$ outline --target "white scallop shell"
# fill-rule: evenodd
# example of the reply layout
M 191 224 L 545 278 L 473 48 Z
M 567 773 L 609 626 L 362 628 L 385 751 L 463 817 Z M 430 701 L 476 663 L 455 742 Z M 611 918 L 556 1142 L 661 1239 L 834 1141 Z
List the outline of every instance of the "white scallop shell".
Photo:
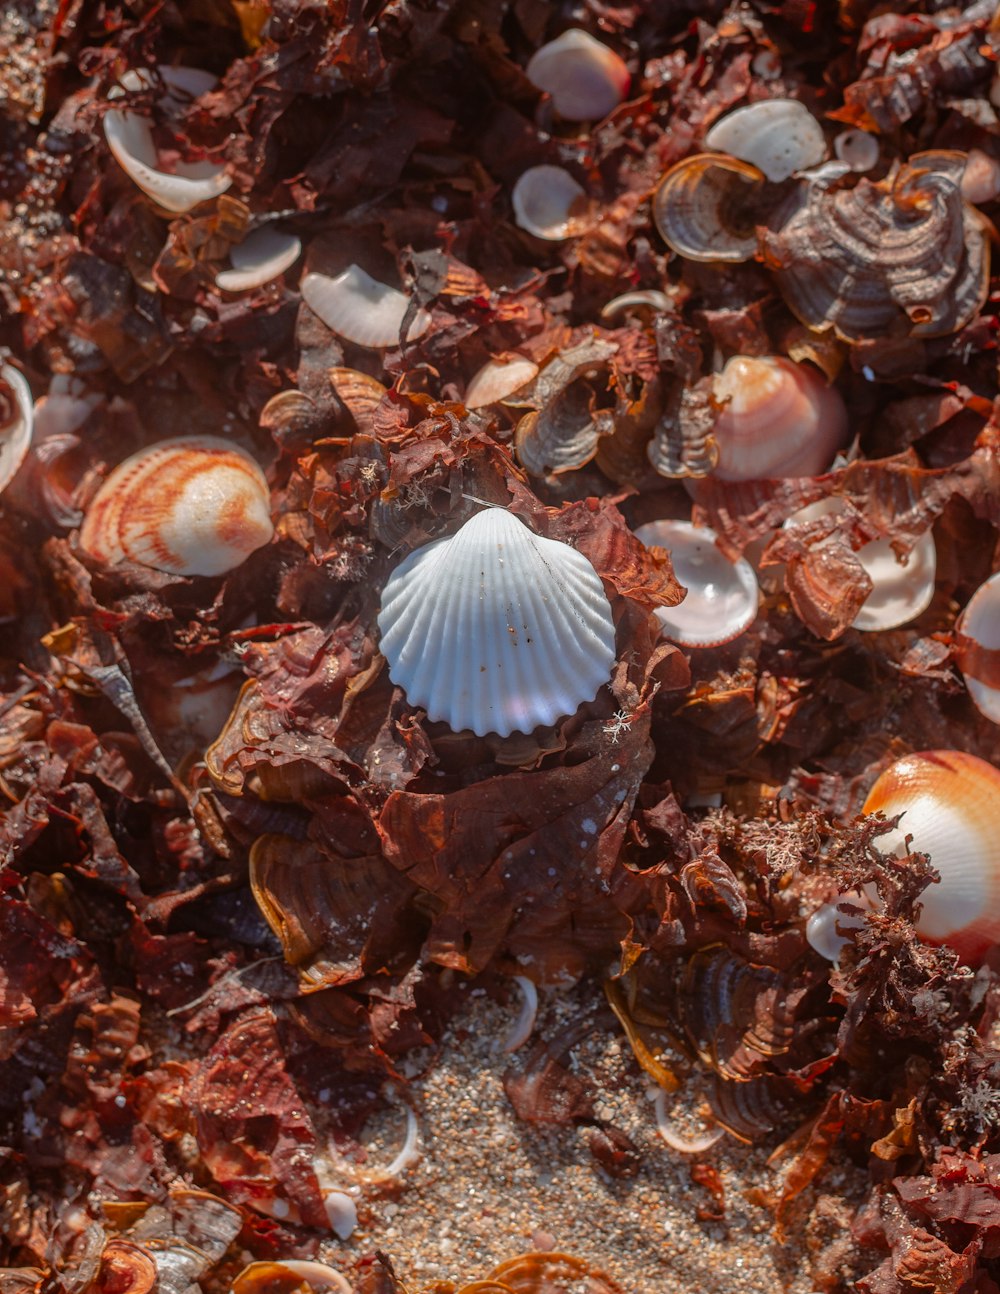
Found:
M 27 453 L 32 439 L 34 424 L 34 410 L 33 399 L 29 385 L 21 373 L 11 365 L 3 364 L 0 368 L 0 493 L 12 481 Z
M 625 99 L 629 87 L 630 75 L 624 62 L 614 51 L 581 29 L 571 29 L 537 50 L 527 65 L 525 74 L 536 87 L 550 94 L 555 111 L 565 119 L 573 121 L 597 120 L 606 116 Z
M 166 440 L 130 456 L 113 471 L 100 488 L 87 511 L 80 533 L 80 547 L 99 562 L 110 566 L 125 560 L 175 574 L 213 576 L 234 569 L 273 536 L 267 481 L 255 460 L 247 452 L 219 437 L 195 436 Z
M 538 375 L 539 367 L 534 361 L 515 353 L 492 358 L 470 379 L 464 399 L 465 407 L 471 410 L 488 406 L 512 395 L 530 382 Z
M 540 165 L 527 170 L 519 177 L 512 190 L 511 197 L 516 223 L 523 229 L 539 238 L 550 241 L 559 241 L 575 235 L 583 228 L 587 204 L 586 192 L 569 173 L 562 168 L 550 165 Z
M 374 279 L 357 265 L 352 264 L 338 275 L 331 277 L 314 272 L 306 275 L 301 282 L 301 294 L 307 305 L 334 333 L 365 348 L 380 349 L 398 345 L 403 321 L 410 304 L 410 298 L 401 292 Z M 431 320 L 427 312 L 419 308 L 410 324 L 405 341 L 415 341 L 426 332 Z
M 140 189 L 167 211 L 181 213 L 217 196 L 229 188 L 232 180 L 225 166 L 206 161 L 189 162 L 177 161 L 172 171 L 161 170 L 150 121 L 140 113 L 125 109 L 109 109 L 103 119 L 103 127 L 109 147 L 116 160 Z M 158 71 L 169 89 L 181 95 L 197 96 L 214 87 L 218 79 L 199 69 L 161 66 Z M 126 90 L 136 90 L 153 84 L 151 74 L 143 69 L 124 73 L 119 86 L 109 92 L 109 98 L 117 98 Z
M 473 516 L 456 534 L 416 550 L 397 567 L 385 585 L 378 622 L 391 680 L 403 688 L 411 705 L 425 707 L 429 720 L 447 722 L 452 729 L 504 736 L 554 723 L 593 698 L 608 678 L 615 660 L 615 632 L 610 605 L 600 579 L 589 560 L 568 545 L 536 535 L 503 508 L 489 508 Z
M 293 265 L 301 253 L 301 240 L 295 236 L 269 226 L 264 226 L 248 234 L 243 242 L 230 249 L 231 269 L 220 271 L 215 278 L 216 285 L 224 291 L 239 292 L 255 288 L 272 281 Z
M 807 167 L 816 165 L 825 157 L 826 143 L 821 125 L 801 102 L 791 99 L 770 99 L 744 106 L 725 115 L 706 133 L 705 144 L 709 149 L 721 151 L 758 167 L 770 181 L 778 182 Z
M 752 566 L 742 558 L 732 561 L 718 549 L 714 530 L 682 521 L 660 520 L 637 527 L 634 532 L 644 545 L 661 547 L 669 551 L 677 581 L 687 589 L 685 599 L 676 606 L 657 609 L 656 614 L 666 636 L 675 642 L 692 647 L 717 646 L 732 640 L 747 630 L 758 615 L 759 587 Z
M 962 634 L 971 639 L 987 652 L 1000 652 L 1000 572 L 984 582 L 974 594 L 959 617 L 956 627 Z M 1000 691 L 985 681 L 963 671 L 963 676 L 970 698 L 981 713 L 993 722 L 1000 724 Z

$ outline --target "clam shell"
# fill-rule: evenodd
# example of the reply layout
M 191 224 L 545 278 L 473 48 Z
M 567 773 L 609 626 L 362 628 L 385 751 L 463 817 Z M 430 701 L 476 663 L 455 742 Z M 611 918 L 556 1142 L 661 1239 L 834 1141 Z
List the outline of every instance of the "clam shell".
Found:
M 670 553 L 676 579 L 688 590 L 684 600 L 676 606 L 657 609 L 656 614 L 666 637 L 685 646 L 712 647 L 731 641 L 747 630 L 758 615 L 759 587 L 752 566 L 743 557 L 731 562 L 716 545 L 717 536 L 713 530 L 682 521 L 660 520 L 637 527 L 634 533 L 644 545 L 662 547 Z
M 269 488 L 260 467 L 248 453 L 221 438 L 194 436 L 167 440 L 136 453 L 120 464 L 102 485 L 87 512 L 80 533 L 80 547 L 97 561 L 110 566 L 126 560 L 173 574 L 212 576 L 234 569 L 272 537 L 273 529 L 269 512 Z
M 652 206 L 654 222 L 665 242 L 678 254 L 697 261 L 743 262 L 753 258 L 757 249 L 756 219 L 757 193 L 766 178 L 759 169 L 737 159 L 713 154 L 700 154 L 683 160 L 667 171 L 654 194 Z
M 410 298 L 401 292 L 374 279 L 357 265 L 352 264 L 334 278 L 314 272 L 306 275 L 301 282 L 302 297 L 311 309 L 334 333 L 367 349 L 382 349 L 400 344 L 403 322 L 410 305 Z M 403 341 L 415 341 L 427 331 L 431 321 L 428 313 L 420 308 L 411 321 L 407 334 Z
M 11 483 L 30 447 L 34 426 L 34 405 L 30 387 L 21 373 L 11 365 L 3 364 L 0 368 L 0 493 Z
M 295 236 L 265 225 L 251 233 L 230 251 L 231 269 L 221 271 L 215 276 L 216 285 L 224 291 L 239 292 L 255 288 L 273 280 L 293 265 L 301 253 L 301 241 Z
M 737 158 L 758 168 L 772 182 L 783 181 L 795 173 L 822 161 L 826 151 L 826 142 L 821 125 L 801 102 L 791 99 L 770 99 L 738 108 L 718 120 L 704 137 L 706 146 Z
M 990 667 L 991 658 L 995 661 L 1000 648 L 1000 573 L 993 575 L 979 587 L 959 617 L 956 627 L 970 642 L 962 657 L 961 669 L 970 698 L 981 713 L 994 723 L 1000 723 L 1000 689 L 996 685 L 996 666 Z
M 538 374 L 539 368 L 535 362 L 521 355 L 511 353 L 490 359 L 469 381 L 464 399 L 465 407 L 471 410 L 485 407 L 509 397 L 532 381 Z
M 181 213 L 216 197 L 230 187 L 232 180 L 225 166 L 207 161 L 177 161 L 172 171 L 162 171 L 150 121 L 140 113 L 126 109 L 109 109 L 102 120 L 105 137 L 115 159 L 136 185 L 166 211 Z M 181 95 L 198 96 L 217 85 L 216 77 L 199 69 L 162 66 L 158 72 L 168 88 L 168 99 L 178 100 Z M 120 86 L 110 91 L 109 98 L 118 98 L 126 90 L 135 90 L 152 85 L 152 76 L 144 70 L 131 70 L 121 78 Z
M 515 183 L 510 197 L 517 225 L 537 237 L 549 241 L 560 241 L 578 233 L 584 226 L 587 207 L 587 196 L 585 191 L 569 173 L 560 167 L 549 165 L 541 165 L 527 169 Z
M 417 549 L 396 568 L 385 585 L 378 625 L 391 679 L 405 690 L 410 705 L 425 707 L 429 720 L 446 722 L 453 730 L 471 729 L 476 735 L 528 732 L 574 713 L 581 703 L 591 701 L 609 677 L 615 658 L 615 630 L 609 603 L 599 576 L 586 558 L 568 545 L 536 535 L 505 509 L 491 507 L 473 516 L 456 534 Z
M 863 807 L 863 813 L 881 812 L 889 818 L 904 814 L 898 827 L 876 840 L 882 853 L 906 856 L 905 838 L 912 837 L 912 850 L 927 854 L 941 878 L 940 884 L 931 884 L 921 895 L 922 910 L 916 923 L 917 933 L 930 942 L 952 946 L 966 962 L 976 964 L 1000 937 L 1000 772 L 986 761 L 960 751 L 922 751 L 898 761 L 877 779 Z
M 933 599 L 936 577 L 936 549 L 932 533 L 928 531 L 920 536 L 912 550 L 900 561 L 896 556 L 888 540 L 877 540 L 863 546 L 856 554 L 858 560 L 872 580 L 874 587 L 852 623 L 854 628 L 867 632 L 887 630 L 904 625 L 923 613 Z
M 526 75 L 537 88 L 550 94 L 555 111 L 565 119 L 573 121 L 589 121 L 604 118 L 625 99 L 629 87 L 630 75 L 624 62 L 614 51 L 581 29 L 570 29 L 551 42 L 539 48 L 527 64 Z

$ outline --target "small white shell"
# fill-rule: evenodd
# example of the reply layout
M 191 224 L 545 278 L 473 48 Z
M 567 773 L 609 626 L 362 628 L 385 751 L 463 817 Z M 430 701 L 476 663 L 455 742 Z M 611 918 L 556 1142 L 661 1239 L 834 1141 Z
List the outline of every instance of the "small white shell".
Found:
M 586 121 L 603 119 L 623 101 L 628 92 L 630 75 L 624 62 L 614 51 L 581 29 L 570 29 L 551 42 L 539 48 L 526 67 L 526 75 L 537 88 L 550 94 L 555 111 L 567 121 Z
M 513 186 L 511 197 L 516 223 L 523 229 L 539 238 L 550 241 L 559 241 L 579 233 L 585 224 L 587 197 L 585 191 L 569 173 L 562 168 L 550 165 L 542 165 L 527 169 Z
M 655 611 L 666 637 L 685 646 L 702 647 L 716 646 L 733 640 L 748 629 L 758 614 L 759 588 L 752 566 L 745 560 L 730 561 L 716 546 L 716 533 L 708 527 L 698 527 L 683 521 L 660 520 L 637 527 L 634 532 L 644 545 L 661 547 L 669 551 L 677 581 L 688 590 L 685 598 L 679 605 Z
M 229 188 L 232 180 L 225 166 L 206 161 L 193 162 L 177 161 L 172 172 L 161 170 L 150 121 L 139 113 L 130 110 L 109 109 L 103 119 L 103 127 L 109 147 L 116 160 L 140 189 L 167 211 L 181 213 L 217 196 Z M 197 96 L 213 88 L 218 79 L 199 69 L 162 67 L 158 71 L 170 90 L 186 95 Z M 152 76 L 145 70 L 135 70 L 124 73 L 119 86 L 109 92 L 109 98 L 120 97 L 124 90 L 135 90 L 152 84 Z
M 11 365 L 3 364 L 0 368 L 0 493 L 4 490 L 14 478 L 30 447 L 34 425 L 34 406 L 30 387 L 21 373 Z
M 601 319 L 609 320 L 630 309 L 641 310 L 648 310 L 658 313 L 668 313 L 673 307 L 673 301 L 666 293 L 655 289 L 643 289 L 624 293 L 607 302 L 601 309 Z
M 974 594 L 962 612 L 956 624 L 958 631 L 988 653 L 1000 653 L 1000 573 L 996 573 L 984 582 Z M 963 676 L 970 698 L 979 711 L 992 722 L 1000 724 L 1000 690 L 985 680 L 975 677 L 974 673 L 963 668 Z
M 403 322 L 410 304 L 410 298 L 401 292 L 374 279 L 357 265 L 352 264 L 333 278 L 314 272 L 306 275 L 301 282 L 301 294 L 307 305 L 331 330 L 347 340 L 369 349 L 380 349 L 398 345 Z M 431 320 L 427 311 L 419 309 L 412 320 L 405 341 L 416 341 L 428 330 Z
M 211 576 L 233 570 L 274 534 L 269 511 L 269 488 L 260 467 L 248 453 L 220 437 L 194 436 L 169 439 L 128 457 L 109 475 L 92 501 L 80 531 L 80 547 L 94 559 L 109 566 L 127 560 L 173 574 Z
M 898 560 L 888 540 L 877 540 L 864 546 L 855 554 L 875 586 L 852 623 L 854 628 L 868 632 L 892 629 L 908 623 L 925 611 L 934 596 L 936 573 L 936 550 L 932 533 L 928 531 L 919 537 L 914 547 L 902 561 Z
M 705 144 L 710 149 L 724 152 L 759 168 L 770 181 L 783 181 L 796 172 L 819 163 L 825 155 L 826 143 L 821 125 L 800 101 L 789 99 L 772 99 L 754 103 L 731 111 L 714 124 L 705 137 Z
M 1000 163 L 993 157 L 979 149 L 974 148 L 969 151 L 961 181 L 962 195 L 966 201 L 975 204 L 984 204 L 994 201 L 1000 194 Z
M 837 962 L 844 947 L 852 941 L 851 932 L 863 928 L 865 924 L 864 912 L 872 911 L 879 906 L 878 892 L 873 885 L 839 895 L 819 907 L 808 919 L 805 931 L 807 941 L 814 950 L 827 960 Z M 847 913 L 841 909 L 843 903 L 863 910 L 858 914 Z
M 840 132 L 834 139 L 834 151 L 837 158 L 846 163 L 854 172 L 865 172 L 877 165 L 880 154 L 879 142 L 876 136 L 860 129 L 852 128 Z
M 301 253 L 301 241 L 295 236 L 269 226 L 264 226 L 249 234 L 243 242 L 233 247 L 230 252 L 231 269 L 220 271 L 215 278 L 216 285 L 224 291 L 239 292 L 259 287 L 278 277 L 294 264 Z
M 455 535 L 418 548 L 397 567 L 385 585 L 378 621 L 382 652 L 388 661 L 390 678 L 405 691 L 410 705 L 425 707 L 429 720 L 446 722 L 454 730 L 470 729 L 478 735 L 528 732 L 574 713 L 580 704 L 591 700 L 610 675 L 615 658 L 615 630 L 610 606 L 600 578 L 589 561 L 569 545 L 536 535 L 503 508 L 489 508 L 473 516 Z
M 538 375 L 539 367 L 533 361 L 515 353 L 510 353 L 505 356 L 497 356 L 490 360 L 470 379 L 464 399 L 465 407 L 471 410 L 482 408 L 509 397 L 533 380 Z

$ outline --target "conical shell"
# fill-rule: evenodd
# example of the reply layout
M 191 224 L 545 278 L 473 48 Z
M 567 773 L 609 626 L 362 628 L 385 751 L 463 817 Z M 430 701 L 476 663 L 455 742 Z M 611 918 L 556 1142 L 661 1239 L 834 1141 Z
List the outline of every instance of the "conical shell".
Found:
M 609 677 L 615 658 L 615 632 L 610 606 L 597 572 L 584 556 L 566 544 L 538 536 L 506 510 L 491 507 L 470 519 L 456 534 L 414 551 L 393 573 L 385 585 L 378 622 L 391 679 L 405 690 L 409 704 L 424 707 L 430 720 L 447 722 L 452 729 L 504 736 L 552 724 L 592 699 Z
M 30 387 L 21 373 L 10 365 L 5 364 L 0 367 L 0 492 L 2 492 L 14 477 L 26 455 L 32 439 L 34 424 L 34 407 Z
M 269 511 L 269 489 L 262 471 L 249 454 L 226 441 L 215 437 L 184 437 L 165 441 L 130 456 L 111 473 L 91 503 L 80 532 L 80 547 L 94 559 L 109 566 L 125 560 L 174 574 L 211 576 L 233 570 L 274 534 Z

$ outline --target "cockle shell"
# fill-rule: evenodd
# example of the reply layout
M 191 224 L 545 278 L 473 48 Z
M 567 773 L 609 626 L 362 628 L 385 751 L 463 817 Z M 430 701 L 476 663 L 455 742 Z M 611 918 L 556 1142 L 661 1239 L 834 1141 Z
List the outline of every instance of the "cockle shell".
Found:
M 398 566 L 385 585 L 378 621 L 382 652 L 388 662 L 390 679 L 404 690 L 410 705 L 425 707 L 429 720 L 446 722 L 452 729 L 504 736 L 555 723 L 592 699 L 610 675 L 615 658 L 615 630 L 610 606 L 600 578 L 587 558 L 568 545 L 535 534 L 504 508 L 489 508 L 473 516 L 455 534 L 417 549 Z
M 11 365 L 3 364 L 0 368 L 0 494 L 13 479 L 25 457 L 31 444 L 34 425 L 34 410 L 33 399 L 29 385 L 21 373 Z
M 960 751 L 937 750 L 917 753 L 899 760 L 877 779 L 863 807 L 863 813 L 882 812 L 888 819 L 903 813 L 899 826 L 875 842 L 881 853 L 906 856 L 905 838 L 912 836 L 911 850 L 926 854 L 941 877 L 940 884 L 931 884 L 921 895 L 922 910 L 916 924 L 917 932 L 929 942 L 953 947 L 964 961 L 975 965 L 1000 938 L 1000 771 L 980 758 Z
M 309 307 L 334 333 L 367 349 L 382 349 L 400 344 L 402 326 L 410 306 L 410 298 L 398 290 L 376 280 L 357 265 L 352 264 L 334 278 L 314 272 L 306 274 L 301 283 L 301 295 Z M 431 321 L 429 313 L 419 308 L 411 319 L 404 341 L 416 341 L 427 331 Z
M 532 84 L 550 95 L 556 112 L 565 119 L 573 121 L 598 120 L 606 116 L 625 99 L 629 87 L 630 75 L 624 62 L 614 51 L 581 29 L 569 29 L 553 41 L 539 48 L 527 64 L 526 73 Z
M 725 153 L 756 166 L 771 182 L 781 182 L 797 172 L 821 162 L 826 152 L 826 142 L 821 125 L 801 101 L 790 99 L 770 99 L 743 106 L 727 114 L 714 124 L 705 137 L 706 147 Z
M 713 433 L 719 457 L 713 474 L 724 480 L 744 480 L 817 475 L 827 469 L 849 434 L 845 404 L 836 389 L 828 385 L 817 370 L 781 357 L 735 357 L 731 358 L 714 381 L 715 399 L 726 404 L 715 421 Z
M 1000 680 L 997 662 L 1000 658 L 1000 573 L 996 573 L 984 582 L 973 595 L 958 619 L 955 630 L 965 639 L 960 656 L 961 670 L 971 699 L 979 711 L 992 722 L 1000 724 Z
M 527 169 L 515 183 L 511 195 L 511 201 L 517 225 L 536 237 L 550 241 L 560 241 L 579 233 L 586 223 L 587 203 L 586 192 L 566 169 L 551 165 L 541 165 Z
M 230 249 L 230 269 L 220 271 L 215 278 L 216 285 L 224 291 L 237 292 L 253 289 L 277 278 L 295 263 L 301 253 L 301 241 L 295 236 L 269 226 L 264 226 L 253 231 L 239 244 Z
M 666 637 L 682 645 L 696 647 L 717 646 L 735 639 L 753 623 L 758 611 L 759 587 L 752 567 L 745 559 L 729 560 L 716 545 L 717 536 L 713 530 L 682 521 L 660 520 L 641 525 L 634 532 L 644 545 L 661 547 L 669 551 L 676 578 L 687 590 L 684 600 L 676 606 L 657 609 L 656 614 Z
M 150 120 L 136 111 L 125 109 L 109 109 L 102 120 L 105 136 L 112 154 L 136 185 L 166 211 L 181 213 L 217 196 L 229 188 L 232 180 L 225 166 L 206 161 L 177 161 L 171 171 L 162 171 Z M 166 104 L 179 102 L 182 97 L 197 97 L 217 85 L 217 78 L 201 69 L 162 66 L 157 70 L 168 90 Z M 109 99 L 121 97 L 124 92 L 142 89 L 154 84 L 152 75 L 144 69 L 127 71 L 120 80 L 120 85 L 109 92 Z
M 89 506 L 80 534 L 80 547 L 95 560 L 109 566 L 126 560 L 173 574 L 211 576 L 230 571 L 272 538 L 273 530 L 269 510 L 269 487 L 261 469 L 248 453 L 220 437 L 194 436 L 169 439 L 130 456 L 111 473 Z
M 652 208 L 654 223 L 666 243 L 681 256 L 698 261 L 745 262 L 756 254 L 759 193 L 766 179 L 758 168 L 734 158 L 715 154 L 700 154 L 682 160 L 665 173 L 653 197 Z

